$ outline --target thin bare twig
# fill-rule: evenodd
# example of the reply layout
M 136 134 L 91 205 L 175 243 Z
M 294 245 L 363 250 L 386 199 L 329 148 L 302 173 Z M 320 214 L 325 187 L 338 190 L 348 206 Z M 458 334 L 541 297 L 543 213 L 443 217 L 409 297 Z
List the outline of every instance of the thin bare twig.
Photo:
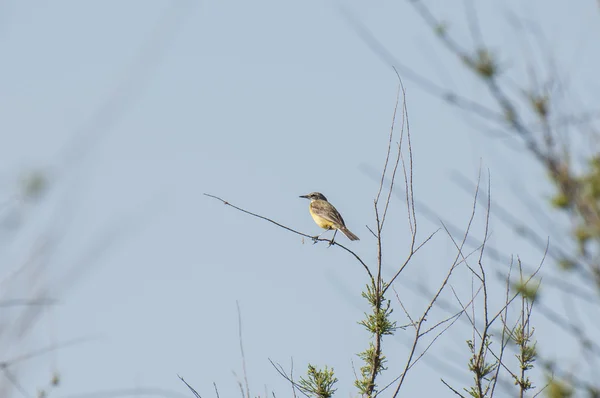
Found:
M 406 93 L 400 76 L 395 68 L 394 69 L 399 82 L 399 87 L 396 102 L 396 107 L 394 110 L 394 116 L 391 131 L 393 133 L 395 122 L 397 104 L 398 104 L 400 92 L 401 91 L 403 96 L 402 115 L 402 121 L 400 137 L 400 141 L 398 145 L 398 151 L 390 180 L 388 191 L 381 222 L 381 229 L 383 229 L 394 186 L 395 178 L 399 162 L 402 158 L 402 145 L 404 134 L 405 121 L 407 120 L 407 116 Z M 381 177 L 381 183 L 383 184 L 385 177 L 385 168 Z M 410 139 L 409 141 L 409 153 L 410 151 Z M 388 146 L 388 157 L 390 148 Z M 412 223 L 411 225 L 411 232 L 412 230 Z M 386 168 L 387 166 L 387 160 L 386 162 Z M 379 198 L 379 192 L 377 198 Z
M 420 244 L 411 252 L 405 261 L 394 275 L 386 285 L 387 286 L 383 289 L 383 293 L 385 293 L 409 263 L 413 256 L 427 243 L 436 235 L 440 228 L 432 233 Z
M 460 397 L 465 398 L 467 398 L 461 394 L 455 389 L 451 386 L 445 381 L 442 379 L 440 379 L 445 386 L 447 387 L 457 395 Z
M 403 310 L 405 314 L 410 321 L 412 326 L 416 328 L 417 327 L 417 323 L 413 321 L 413 320 L 409 313 L 402 302 L 400 298 L 398 293 L 394 287 L 392 287 L 398 302 Z
M 238 301 L 236 301 L 236 304 L 238 316 L 238 335 L 240 347 L 241 356 L 242 360 L 243 375 L 245 384 L 246 392 L 246 397 L 250 398 L 250 393 L 248 380 L 247 375 L 246 361 L 245 356 L 243 344 L 242 333 L 242 323 L 240 306 Z
M 279 364 L 275 364 L 270 358 L 268 359 L 271 364 L 281 376 L 292 384 L 292 386 L 302 393 L 302 394 L 308 398 L 310 398 L 310 396 L 304 391 L 303 387 L 294 381 L 292 375 L 288 376 L 281 365 Z
M 385 161 L 380 182 L 379 189 L 376 196 L 375 200 L 375 204 L 378 204 L 381 193 L 383 189 L 385 177 L 390 156 L 391 152 L 391 147 L 392 143 L 396 117 L 397 110 L 400 97 L 400 92 L 402 88 L 401 82 L 399 83 L 396 97 L 396 101 L 393 112 L 392 122 L 390 130 L 389 138 Z
M 508 344 L 510 340 L 510 336 L 508 337 L 506 336 L 507 328 L 506 324 L 508 319 L 508 306 L 505 306 L 503 311 L 498 313 L 503 313 L 503 320 L 501 315 L 502 325 L 502 332 L 500 341 L 501 347 L 498 362 L 502 363 L 504 353 L 505 349 Z M 505 291 L 505 302 L 509 302 L 510 288 L 510 279 L 514 262 L 511 260 L 508 273 L 506 280 Z M 490 391 L 490 396 L 494 397 L 494 392 L 497 384 L 501 367 L 497 366 L 492 379 L 492 383 Z
M 295 384 L 293 376 L 294 366 L 293 358 L 291 358 L 290 377 L 293 393 L 293 397 L 296 398 L 297 398 Z
M 201 398 L 200 394 L 190 385 L 183 379 L 184 378 L 178 375 L 178 376 L 183 383 L 187 386 L 194 395 L 197 398 Z M 216 389 L 216 384 L 215 387 Z M 218 394 L 217 395 L 218 397 Z
M 443 281 L 418 322 L 415 332 L 415 337 L 407 359 L 405 367 L 399 379 L 397 387 L 393 395 L 393 398 L 397 397 L 405 379 L 407 373 L 411 366 L 413 357 L 414 357 L 417 346 L 421 337 L 420 333 L 423 323 L 447 284 L 453 272 L 461 261 L 458 259 L 462 257 L 462 248 L 470 232 L 471 226 L 476 213 L 478 189 L 477 187 L 474 197 L 471 215 L 468 223 L 458 252 Z
M 365 225 L 365 226 L 374 237 L 377 238 L 377 236 L 375 232 L 367 225 Z

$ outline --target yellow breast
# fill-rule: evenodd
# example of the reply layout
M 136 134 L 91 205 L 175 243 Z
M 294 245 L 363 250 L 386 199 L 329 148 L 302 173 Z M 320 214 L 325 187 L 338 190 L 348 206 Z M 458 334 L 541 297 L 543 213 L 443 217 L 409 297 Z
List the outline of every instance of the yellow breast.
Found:
M 320 228 L 327 229 L 335 229 L 333 222 L 330 221 L 318 215 L 313 212 L 312 206 L 309 206 L 309 210 L 312 217 L 315 222 Z

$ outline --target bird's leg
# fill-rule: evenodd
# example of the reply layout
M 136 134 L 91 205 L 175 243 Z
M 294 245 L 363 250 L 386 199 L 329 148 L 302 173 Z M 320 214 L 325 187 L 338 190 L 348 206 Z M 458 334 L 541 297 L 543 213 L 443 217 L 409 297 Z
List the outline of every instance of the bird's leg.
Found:
M 330 242 L 329 241 L 329 245 L 328 247 L 332 246 L 334 244 L 334 240 L 338 230 L 336 229 L 334 232 L 333 236 Z
M 318 240 L 320 237 L 324 232 L 316 236 L 312 237 L 313 243 L 314 244 L 315 244 L 319 241 Z M 327 232 L 326 230 L 325 232 Z
M 313 240 L 313 244 L 316 244 L 317 243 L 319 238 L 325 233 L 329 231 L 330 230 L 329 228 L 325 230 L 325 231 L 318 235 L 312 238 Z

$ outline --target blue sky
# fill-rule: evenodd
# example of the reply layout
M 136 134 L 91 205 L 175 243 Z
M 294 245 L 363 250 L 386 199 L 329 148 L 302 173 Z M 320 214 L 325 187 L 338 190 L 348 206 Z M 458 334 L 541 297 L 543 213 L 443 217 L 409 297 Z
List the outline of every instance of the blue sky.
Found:
M 0 4 L 0 193 L 19 226 L 18 233 L 3 231 L 0 253 L 3 281 L 40 242 L 61 238 L 12 289 L 36 293 L 43 291 L 60 302 L 42 314 L 31 335 L 15 344 L 3 337 L 2 356 L 10 358 L 41 346 L 83 337 L 91 340 L 32 360 L 18 368 L 18 379 L 32 395 L 56 368 L 63 380 L 55 395 L 60 397 L 113 389 L 158 387 L 190 395 L 176 375 L 181 375 L 204 396 L 210 396 L 215 381 L 224 397 L 239 394 L 234 373 L 241 374 L 236 305 L 240 303 L 249 382 L 254 395 L 273 390 L 280 396 L 289 396 L 289 386 L 272 368 L 267 358 L 287 366 L 293 357 L 297 373 L 309 363 L 333 366 L 339 376 L 339 396 L 354 394 L 352 368 L 368 337 L 357 323 L 366 307 L 359 294 L 366 281 L 363 269 L 342 251 L 301 241 L 300 237 L 226 207 L 202 194 L 209 193 L 308 233 L 319 233 L 299 195 L 320 190 L 334 203 L 361 241 L 348 244 L 368 260 L 374 261 L 374 243 L 364 225 L 373 223 L 372 203 L 378 183 L 368 171 L 382 168 L 397 87 L 394 71 L 363 43 L 341 11 L 341 3 L 317 1 L 129 1 L 26 3 L 8 0 Z M 526 222 L 535 222 L 519 198 L 521 189 L 538 198 L 552 194 L 543 172 L 512 137 L 482 134 L 475 119 L 450 107 L 404 79 L 414 148 L 415 196 L 449 222 L 465 226 L 472 208 L 472 195 L 459 188 L 452 176 L 456 170 L 474 181 L 481 166 L 491 174 L 493 198 Z M 537 23 L 556 54 L 557 69 L 570 77 L 564 113 L 596 108 L 598 53 L 595 41 L 600 26 L 597 5 L 552 1 L 516 2 L 488 1 L 477 4 L 486 43 L 499 52 L 501 63 L 515 80 L 525 81 L 523 34 L 508 24 L 508 10 Z M 444 86 L 484 104 L 492 103 L 478 83 L 439 44 L 407 2 L 349 2 L 343 5 L 376 36 L 399 61 Z M 401 286 L 422 284 L 434 287 L 455 254 L 451 241 L 441 233 L 415 260 L 398 286 L 402 299 L 417 312 L 424 300 Z M 385 259 L 390 269 L 405 257 L 409 236 L 403 204 L 396 200 L 392 212 Z M 23 173 L 40 169 L 50 178 L 50 190 L 40 203 L 21 204 L 13 197 Z M 531 265 L 540 261 L 541 255 L 499 223 L 492 224 L 492 242 L 508 256 L 516 254 Z M 448 394 L 436 371 L 424 363 L 416 367 L 406 387 L 406 396 Z M 471 45 L 463 8 L 438 0 L 427 3 L 467 47 Z M 436 357 L 460 359 L 459 368 L 466 365 L 468 329 L 459 326 L 436 346 Z M 403 334 L 385 341 L 389 357 L 404 358 L 409 335 Z M 441 226 L 420 216 L 421 239 Z M 466 273 L 454 286 L 469 294 L 471 281 Z M 552 342 L 558 333 L 547 327 L 539 341 Z M 396 360 L 391 359 L 387 380 L 397 374 Z M 480 212 L 474 233 L 481 233 L 485 212 Z M 460 387 L 470 379 L 452 379 Z

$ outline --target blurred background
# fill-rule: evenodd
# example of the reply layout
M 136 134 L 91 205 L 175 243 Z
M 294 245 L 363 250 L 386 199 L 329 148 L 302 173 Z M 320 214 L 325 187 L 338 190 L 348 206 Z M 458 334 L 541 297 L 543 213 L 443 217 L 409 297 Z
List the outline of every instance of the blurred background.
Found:
M 533 379 L 540 389 L 555 378 L 582 395 L 600 380 L 594 368 L 598 354 L 588 341 L 598 334 L 596 267 L 598 228 L 577 229 L 581 211 L 558 206 L 555 198 L 566 191 L 506 111 L 512 109 L 535 135 L 535 141 L 568 164 L 573 182 L 596 176 L 586 166 L 597 156 L 597 138 L 600 10 L 596 2 L 529 1 L 345 1 L 95 1 L 29 2 L 0 1 L 0 371 L 0 397 L 192 396 L 179 374 L 203 396 L 214 396 L 214 382 L 223 396 L 241 396 L 238 382 L 243 380 L 236 302 L 240 305 L 247 374 L 252 396 L 292 396 L 290 384 L 277 373 L 268 359 L 303 374 L 308 363 L 333 366 L 339 379 L 337 396 L 355 396 L 353 367 L 361 366 L 355 354 L 365 349 L 369 335 L 357 323 L 367 309 L 360 293 L 367 282 L 362 267 L 343 251 L 311 242 L 203 196 L 206 192 L 310 235 L 320 233 L 299 196 L 319 190 L 341 211 L 349 228 L 362 239 L 357 242 L 342 241 L 374 265 L 375 241 L 366 227 L 374 221 L 373 205 L 385 156 L 398 84 L 393 65 L 403 79 L 412 141 L 415 198 L 420 241 L 445 224 L 460 239 L 469 220 L 479 173 L 483 192 L 490 186 L 493 204 L 487 260 L 495 278 L 500 309 L 507 266 L 518 257 L 532 270 L 543 260 L 545 251 L 571 255 L 547 255 L 541 274 L 540 312 L 533 311 L 540 360 Z M 471 383 L 467 368 L 470 324 L 457 323 L 413 370 L 403 389 L 405 396 L 451 396 L 441 377 L 460 388 Z M 436 289 L 457 253 L 454 244 L 443 230 L 415 257 L 395 285 L 405 304 L 416 312 L 427 302 L 421 293 Z M 389 277 L 405 259 L 410 239 L 401 179 L 389 215 L 384 265 Z M 475 60 L 490 58 L 515 109 L 499 104 L 485 77 L 445 41 L 449 36 Z M 384 384 L 393 380 L 402 367 L 413 336 L 402 331 L 384 341 L 389 362 Z M 485 235 L 485 196 L 471 233 L 475 249 Z M 472 294 L 469 272 L 451 282 L 456 291 Z M 581 259 L 589 273 L 569 272 Z M 541 98 L 550 111 L 530 106 Z M 396 312 L 399 324 L 406 324 L 402 311 Z M 511 397 L 510 386 L 497 394 Z M 548 134 L 560 144 L 547 144 Z

